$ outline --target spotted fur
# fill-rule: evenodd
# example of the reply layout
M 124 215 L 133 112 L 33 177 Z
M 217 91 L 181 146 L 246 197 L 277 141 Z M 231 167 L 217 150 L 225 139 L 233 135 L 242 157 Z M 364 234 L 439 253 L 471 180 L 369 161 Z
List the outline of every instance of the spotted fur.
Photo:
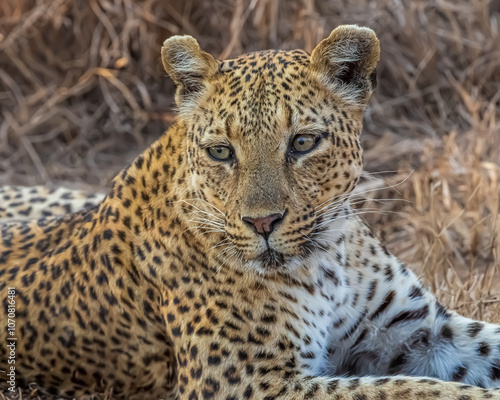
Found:
M 94 207 L 104 198 L 104 195 L 93 191 L 73 190 L 58 188 L 51 189 L 43 186 L 26 187 L 16 186 L 2 186 L 0 189 L 0 222 L 41 218 L 41 217 L 58 216 L 69 214 L 82 209 Z
M 0 292 L 16 287 L 17 354 L 16 369 L 19 384 L 37 383 L 48 394 L 79 398 L 156 399 L 178 398 L 184 400 L 305 399 L 450 399 L 459 400 L 500 399 L 500 334 L 500 326 L 469 320 L 443 308 L 410 271 L 385 249 L 349 207 L 349 196 L 362 170 L 362 153 L 359 141 L 363 112 L 375 84 L 375 68 L 380 54 L 377 36 L 369 29 L 343 25 L 332 32 L 310 55 L 301 50 L 260 52 L 221 62 L 201 50 L 194 38 L 178 35 L 167 40 L 161 50 L 165 68 L 178 86 L 176 97 L 179 113 L 177 122 L 114 180 L 111 190 L 99 206 L 62 217 L 1 224 L 0 265 Z M 295 135 L 314 135 L 316 146 L 301 154 L 291 150 Z M 215 146 L 230 147 L 233 155 L 224 162 L 212 159 L 206 149 Z M 0 369 L 7 370 L 6 330 L 0 330 Z M 6 301 L 3 297 L 2 320 L 6 318 Z

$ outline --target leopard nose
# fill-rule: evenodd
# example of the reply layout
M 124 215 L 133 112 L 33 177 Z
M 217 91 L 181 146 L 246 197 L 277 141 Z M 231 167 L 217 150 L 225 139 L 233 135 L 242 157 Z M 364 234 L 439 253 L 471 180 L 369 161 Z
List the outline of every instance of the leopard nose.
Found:
M 284 213 L 275 213 L 264 217 L 253 218 L 251 217 L 242 217 L 242 220 L 253 228 L 256 233 L 262 236 L 267 240 L 269 236 L 274 230 L 278 224 L 282 221 L 284 217 Z

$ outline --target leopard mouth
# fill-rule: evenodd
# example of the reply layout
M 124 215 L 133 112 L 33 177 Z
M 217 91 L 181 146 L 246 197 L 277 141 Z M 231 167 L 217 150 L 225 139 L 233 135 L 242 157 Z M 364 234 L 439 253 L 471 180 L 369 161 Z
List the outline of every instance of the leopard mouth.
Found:
M 271 270 L 276 269 L 282 268 L 286 263 L 290 257 L 284 254 L 273 249 L 268 248 L 267 250 L 260 254 L 256 260 L 262 263 L 263 268 Z
M 268 245 L 267 249 L 256 257 L 253 261 L 260 262 L 263 269 L 270 271 L 275 270 L 282 270 L 287 269 L 298 262 L 306 260 L 314 251 L 316 247 L 313 241 L 308 241 L 296 245 L 294 252 L 290 254 L 279 251 Z

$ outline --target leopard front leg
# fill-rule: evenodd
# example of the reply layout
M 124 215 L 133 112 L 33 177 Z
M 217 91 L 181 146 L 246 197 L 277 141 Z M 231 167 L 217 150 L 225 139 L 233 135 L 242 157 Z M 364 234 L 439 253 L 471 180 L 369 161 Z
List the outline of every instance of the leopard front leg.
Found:
M 241 350 L 225 352 L 226 356 L 219 362 L 218 356 L 209 356 L 221 346 L 195 335 L 184 339 L 177 355 L 179 365 L 178 378 L 180 400 L 211 399 L 238 400 L 257 399 L 272 400 L 276 399 L 293 400 L 306 400 L 310 399 L 327 400 L 410 400 L 419 399 L 432 400 L 461 400 L 500 399 L 500 391 L 491 391 L 472 386 L 424 378 L 400 376 L 382 377 L 340 378 L 312 377 L 303 374 L 291 365 L 296 361 L 292 357 L 284 365 L 281 358 L 264 360 L 257 355 Z M 230 348 L 229 343 L 224 341 L 224 348 Z

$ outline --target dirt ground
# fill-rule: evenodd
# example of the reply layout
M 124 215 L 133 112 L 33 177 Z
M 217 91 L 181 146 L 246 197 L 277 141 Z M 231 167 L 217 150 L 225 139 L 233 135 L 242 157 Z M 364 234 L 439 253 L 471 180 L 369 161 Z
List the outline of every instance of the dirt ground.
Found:
M 76 188 L 106 188 L 113 176 L 168 127 L 173 120 L 172 85 L 161 67 L 159 51 L 162 40 L 173 34 L 192 34 L 204 48 L 221 58 L 263 48 L 304 48 L 309 51 L 336 26 L 345 22 L 373 27 L 381 40 L 382 58 L 378 73 L 379 84 L 366 115 L 363 137 L 366 171 L 359 193 L 359 207 L 364 208 L 366 220 L 396 255 L 419 271 L 444 304 L 468 316 L 500 323 L 500 2 L 492 0 L 345 0 L 222 0 L 206 1 L 184 0 L 21 0 L 0 2 L 0 183 L 65 185 Z

